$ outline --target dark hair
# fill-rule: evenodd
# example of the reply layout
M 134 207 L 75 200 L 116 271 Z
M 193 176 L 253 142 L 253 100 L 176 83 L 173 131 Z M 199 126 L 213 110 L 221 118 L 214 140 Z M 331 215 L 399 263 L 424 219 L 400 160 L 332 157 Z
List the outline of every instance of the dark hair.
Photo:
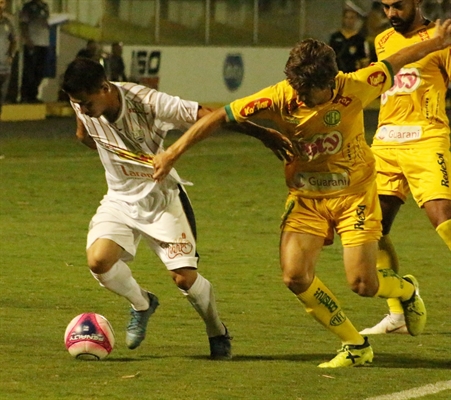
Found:
M 310 88 L 315 87 L 324 89 L 330 86 L 338 72 L 336 60 L 336 55 L 333 49 L 325 43 L 321 41 L 313 39 L 305 39 L 297 44 L 291 51 L 284 71 L 288 81 L 295 91 L 304 88 Z
M 76 59 L 70 63 L 65 72 L 64 75 L 62 87 L 63 91 L 69 94 L 73 94 L 83 92 L 90 94 L 99 91 L 102 87 L 103 83 L 107 81 L 107 78 L 103 66 L 97 62 L 90 59 L 81 57 Z

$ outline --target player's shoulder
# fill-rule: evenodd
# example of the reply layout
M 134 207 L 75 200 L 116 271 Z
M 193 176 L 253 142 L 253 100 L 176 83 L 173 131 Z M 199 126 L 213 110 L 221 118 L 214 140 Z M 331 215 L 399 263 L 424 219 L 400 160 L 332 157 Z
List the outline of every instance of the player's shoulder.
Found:
M 152 95 L 154 93 L 158 93 L 155 89 L 139 84 L 131 82 L 113 82 L 122 92 L 126 98 L 137 101 Z
M 379 33 L 375 38 L 375 43 L 376 47 L 384 45 L 387 41 L 395 35 L 396 35 L 396 32 L 394 28 L 389 28 Z

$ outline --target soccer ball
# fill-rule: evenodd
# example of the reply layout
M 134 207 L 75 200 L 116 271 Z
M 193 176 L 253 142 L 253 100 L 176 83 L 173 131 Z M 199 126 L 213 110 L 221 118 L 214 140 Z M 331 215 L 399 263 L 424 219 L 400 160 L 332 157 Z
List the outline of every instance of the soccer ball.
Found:
M 73 318 L 66 328 L 64 336 L 65 344 L 66 348 L 73 357 L 84 360 L 99 360 L 103 359 L 109 355 L 113 349 L 115 342 L 114 332 L 112 327 L 108 320 L 101 315 L 94 313 L 84 313 Z

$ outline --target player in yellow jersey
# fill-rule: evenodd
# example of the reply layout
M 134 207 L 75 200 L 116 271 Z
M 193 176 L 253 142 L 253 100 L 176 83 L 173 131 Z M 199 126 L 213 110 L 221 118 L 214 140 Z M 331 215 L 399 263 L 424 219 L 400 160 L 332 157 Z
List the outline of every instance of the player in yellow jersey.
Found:
M 381 212 L 376 192 L 374 161 L 371 151 L 364 138 L 363 109 L 366 105 L 392 86 L 394 76 L 404 64 L 414 61 L 451 43 L 451 19 L 440 25 L 436 37 L 400 51 L 384 60 L 350 74 L 338 73 L 334 50 L 324 43 L 311 39 L 303 40 L 291 50 L 285 69 L 287 79 L 217 110 L 196 123 L 165 152 L 155 155 L 153 178 L 162 183 L 178 158 L 194 144 L 210 135 L 216 128 L 229 121 L 244 122 L 253 117 L 269 118 L 275 122 L 281 131 L 292 143 L 293 159 L 285 166 L 285 176 L 289 192 L 282 224 L 280 256 L 284 282 L 316 320 L 341 339 L 342 347 L 335 358 L 318 366 L 324 368 L 351 367 L 373 362 L 373 351 L 367 339 L 360 334 L 346 316 L 336 297 L 315 274 L 315 265 L 323 246 L 332 242 L 335 230 L 340 236 L 343 246 L 344 265 L 348 282 L 353 291 L 362 296 L 396 297 L 400 299 L 405 313 L 410 333 L 415 336 L 421 333 L 426 321 L 426 310 L 418 292 L 418 283 L 412 275 L 401 278 L 392 270 L 376 270 L 377 243 L 381 235 Z
M 402 68 L 395 77 L 394 85 L 382 95 L 378 127 L 372 146 L 376 161 L 378 191 L 383 215 L 383 235 L 380 241 L 377 268 L 399 270 L 398 259 L 389 235 L 392 224 L 400 208 L 410 191 L 419 207 L 423 208 L 437 232 L 451 251 L 451 180 L 450 131 L 445 106 L 445 96 L 451 75 L 451 49 L 445 48 Z M 421 12 L 421 0 L 382 0 L 381 2 L 392 27 L 376 37 L 375 46 L 379 61 L 385 59 L 401 49 L 432 37 L 437 28 L 435 24 L 424 18 Z M 388 299 L 390 313 L 375 326 L 362 330 L 363 334 L 407 333 L 403 309 L 398 299 Z

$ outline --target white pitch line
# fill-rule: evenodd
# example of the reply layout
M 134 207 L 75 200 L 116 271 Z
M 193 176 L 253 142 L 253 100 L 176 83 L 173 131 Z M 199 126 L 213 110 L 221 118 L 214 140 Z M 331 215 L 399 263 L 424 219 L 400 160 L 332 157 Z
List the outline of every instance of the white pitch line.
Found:
M 407 390 L 385 395 L 367 398 L 364 400 L 408 400 L 423 397 L 429 395 L 438 393 L 447 390 L 451 390 L 451 380 L 446 381 L 441 381 L 436 383 L 423 386 Z

